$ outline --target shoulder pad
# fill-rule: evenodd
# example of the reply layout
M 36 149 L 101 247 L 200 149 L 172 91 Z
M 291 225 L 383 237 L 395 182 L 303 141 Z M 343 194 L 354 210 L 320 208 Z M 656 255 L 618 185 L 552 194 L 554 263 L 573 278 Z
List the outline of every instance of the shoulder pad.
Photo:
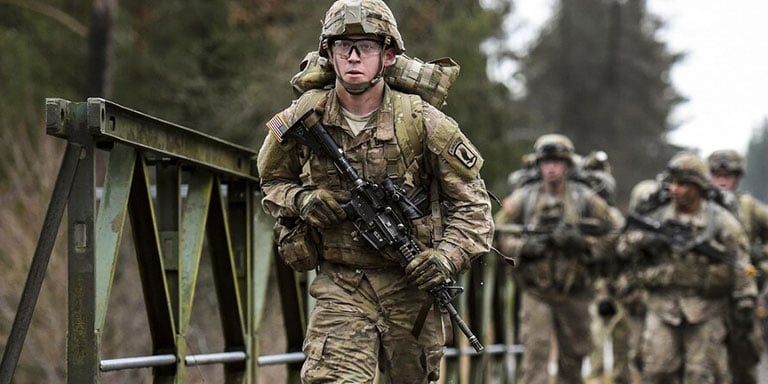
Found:
M 308 110 L 315 107 L 330 91 L 326 89 L 313 89 L 308 91 L 307 91 L 294 101 L 289 109 L 291 112 L 290 116 L 284 115 L 287 124 L 292 124 Z

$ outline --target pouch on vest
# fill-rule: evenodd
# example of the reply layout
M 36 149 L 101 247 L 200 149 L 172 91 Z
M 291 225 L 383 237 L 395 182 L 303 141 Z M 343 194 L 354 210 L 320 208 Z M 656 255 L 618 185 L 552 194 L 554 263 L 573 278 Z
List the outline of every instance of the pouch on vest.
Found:
M 402 54 L 397 56 L 394 64 L 384 68 L 383 77 L 392 89 L 411 94 L 415 94 L 439 109 L 445 105 L 449 90 L 459 75 L 460 67 L 455 61 L 449 58 L 442 58 L 427 62 Z M 335 72 L 326 58 L 320 57 L 317 51 L 313 51 L 306 54 L 299 67 L 299 72 L 294 75 L 290 82 L 296 97 L 311 89 L 320 89 L 331 85 L 335 80 Z
M 278 252 L 281 258 L 289 267 L 298 272 L 302 272 L 314 269 L 319 263 L 320 257 L 320 252 L 318 246 L 320 244 L 319 235 L 315 229 L 302 220 L 287 220 L 282 218 L 277 220 L 274 226 L 274 233 L 278 248 Z

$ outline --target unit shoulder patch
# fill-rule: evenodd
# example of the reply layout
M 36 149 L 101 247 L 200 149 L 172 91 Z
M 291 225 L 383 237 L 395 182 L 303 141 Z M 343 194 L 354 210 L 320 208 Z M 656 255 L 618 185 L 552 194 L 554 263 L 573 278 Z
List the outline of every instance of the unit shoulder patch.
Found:
M 464 142 L 464 138 L 460 135 L 453 140 L 449 147 L 449 151 L 450 155 L 454 156 L 462 165 L 469 169 L 473 168 L 478 162 L 478 154 L 474 151 L 472 147 Z

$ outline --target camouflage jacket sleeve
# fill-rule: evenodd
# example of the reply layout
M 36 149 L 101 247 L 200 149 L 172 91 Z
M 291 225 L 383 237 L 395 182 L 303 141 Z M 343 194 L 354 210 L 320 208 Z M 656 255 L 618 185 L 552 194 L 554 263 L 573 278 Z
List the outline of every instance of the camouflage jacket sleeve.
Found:
M 279 143 L 271 134 L 267 134 L 258 155 L 257 165 L 263 194 L 262 205 L 267 212 L 274 217 L 297 217 L 299 213 L 295 202 L 296 196 L 302 190 L 300 177 L 302 169 L 301 153 L 302 147 L 293 142 Z M 290 107 L 278 114 L 288 126 L 298 118 L 296 114 L 297 102 L 295 101 Z
M 761 246 L 761 250 L 763 254 L 761 260 L 768 258 L 768 230 L 768 207 L 752 196 L 748 194 L 742 194 L 739 199 L 743 210 L 750 221 L 748 227 L 751 233 L 748 233 L 749 239 L 752 243 Z
M 494 229 L 491 213 L 490 201 L 483 179 L 479 176 L 483 161 L 478 151 L 461 131 L 454 121 L 432 106 L 425 103 L 423 108 L 427 151 L 425 151 L 427 166 L 431 168 L 433 177 L 437 177 L 440 194 L 440 198 L 446 208 L 442 239 L 437 246 L 438 250 L 447 255 L 459 270 L 468 269 L 473 259 L 489 251 Z
M 748 226 L 750 232 L 748 233 L 750 242 L 750 257 L 752 262 L 757 269 L 758 276 L 762 277 L 761 281 L 765 281 L 765 276 L 768 276 L 768 207 L 752 196 L 746 193 L 739 196 L 740 203 L 750 222 Z
M 749 249 L 749 245 L 747 235 L 742 226 L 735 217 L 729 214 L 723 214 L 717 219 L 722 229 L 715 240 L 725 246 L 726 252 L 734 257 L 735 265 L 735 286 L 732 297 L 737 300 L 746 298 L 755 299 L 757 292 L 756 281 L 752 276 L 748 274 L 743 266 L 750 266 Z

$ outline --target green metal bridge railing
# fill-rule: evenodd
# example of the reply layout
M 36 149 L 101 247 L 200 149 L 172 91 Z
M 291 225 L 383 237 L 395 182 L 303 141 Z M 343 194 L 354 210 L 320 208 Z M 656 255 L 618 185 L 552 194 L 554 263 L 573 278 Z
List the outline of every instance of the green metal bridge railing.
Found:
M 258 180 L 254 166 L 255 151 L 142 113 L 96 97 L 80 103 L 54 98 L 46 99 L 46 133 L 67 140 L 67 146 L 0 366 L 0 384 L 11 384 L 61 222 L 67 207 L 68 267 L 67 383 L 99 383 L 104 372 L 127 369 L 151 368 L 154 383 L 184 383 L 189 366 L 223 364 L 222 383 L 259 383 L 259 366 L 286 364 L 288 383 L 298 382 L 299 367 L 304 358 L 300 351 L 311 302 L 306 290 L 313 273 L 296 274 L 276 258 L 272 237 L 272 221 L 258 207 Z M 459 333 L 446 352 L 443 382 L 501 383 L 512 382 L 515 355 L 522 351 L 512 340 L 514 288 L 505 268 L 497 266 L 497 257 L 489 254 L 461 279 L 467 289 L 456 304 L 474 331 L 487 346 L 485 353 L 476 354 Z M 105 359 L 101 352 L 101 342 L 126 219 L 129 219 L 147 313 L 152 354 L 148 355 Z M 207 239 L 224 344 L 223 350 L 191 354 L 186 341 L 204 244 Z M 259 356 L 259 340 L 263 331 L 262 322 L 266 308 L 269 275 L 273 267 L 279 289 L 288 352 L 280 355 Z M 97 186 L 98 151 L 108 152 L 102 184 Z

